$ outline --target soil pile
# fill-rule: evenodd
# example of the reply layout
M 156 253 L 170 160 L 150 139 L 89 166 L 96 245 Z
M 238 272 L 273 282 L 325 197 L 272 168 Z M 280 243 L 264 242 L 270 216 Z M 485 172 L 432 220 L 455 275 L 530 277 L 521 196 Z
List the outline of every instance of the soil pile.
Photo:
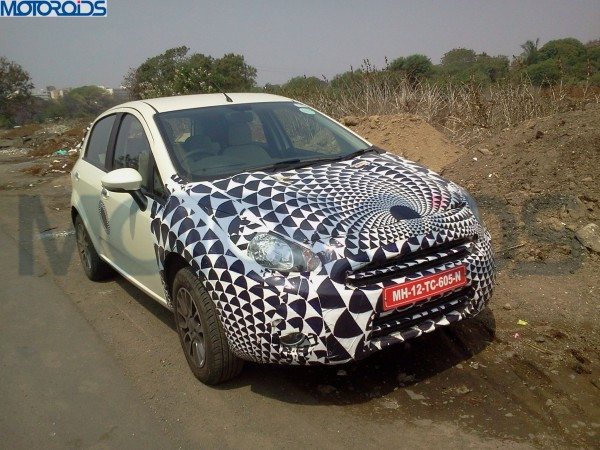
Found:
M 429 124 L 422 118 L 408 114 L 398 114 L 394 115 L 359 117 L 344 117 L 340 121 L 357 133 L 367 139 L 376 146 L 424 165 L 438 172 L 461 157 L 465 150 L 451 143 L 448 138 Z

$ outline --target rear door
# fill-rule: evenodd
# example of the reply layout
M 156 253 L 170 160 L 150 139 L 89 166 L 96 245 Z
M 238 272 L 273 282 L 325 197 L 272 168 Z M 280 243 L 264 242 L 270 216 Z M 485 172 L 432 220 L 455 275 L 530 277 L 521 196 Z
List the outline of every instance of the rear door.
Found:
M 142 193 L 146 196 L 148 203 L 146 210 L 142 211 L 129 194 L 103 191 L 103 199 L 111 232 L 106 235 L 106 249 L 108 257 L 123 274 L 137 285 L 159 300 L 164 301 L 164 292 L 160 276 L 154 248 L 154 237 L 150 228 L 152 203 L 161 200 L 161 194 L 154 185 L 162 186 L 152 153 L 152 139 L 142 116 L 134 111 L 120 115 L 114 146 L 114 151 L 110 152 L 108 165 L 111 170 L 122 168 L 132 168 L 138 171 L 142 177 Z
M 107 156 L 111 140 L 114 136 L 113 128 L 118 114 L 112 114 L 101 118 L 94 123 L 87 140 L 82 159 L 77 164 L 72 172 L 72 182 L 74 191 L 79 197 L 78 211 L 84 222 L 96 249 L 100 255 L 106 256 L 106 250 L 104 245 L 107 234 L 106 212 L 101 195 L 102 188 L 100 180 L 107 171 Z

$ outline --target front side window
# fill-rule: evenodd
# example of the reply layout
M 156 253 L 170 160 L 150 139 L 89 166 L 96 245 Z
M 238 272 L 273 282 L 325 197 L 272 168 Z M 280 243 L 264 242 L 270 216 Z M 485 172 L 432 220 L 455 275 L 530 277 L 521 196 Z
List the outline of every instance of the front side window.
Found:
M 270 103 L 235 104 L 168 112 L 157 114 L 156 119 L 175 166 L 181 176 L 193 181 L 223 177 L 247 171 L 288 169 L 298 166 L 340 159 L 369 148 L 367 143 L 322 114 L 302 104 L 290 102 L 274 102 Z
M 89 137 L 84 159 L 100 169 L 105 170 L 106 156 L 111 133 L 115 119 L 115 115 L 111 115 L 99 120 L 92 129 Z
M 148 188 L 148 167 L 151 151 L 150 145 L 140 121 L 134 116 L 130 114 L 126 114 L 123 118 L 120 125 L 116 141 L 113 162 L 113 169 L 126 168 L 132 168 L 138 171 L 142 177 L 142 187 Z

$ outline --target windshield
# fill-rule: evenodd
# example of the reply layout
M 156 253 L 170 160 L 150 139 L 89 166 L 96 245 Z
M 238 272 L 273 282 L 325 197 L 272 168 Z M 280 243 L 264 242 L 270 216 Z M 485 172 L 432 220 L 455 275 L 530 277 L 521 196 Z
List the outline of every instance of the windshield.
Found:
M 157 122 L 180 176 L 192 181 L 219 178 L 247 171 L 266 170 L 281 170 L 343 158 L 369 148 L 368 144 L 328 118 L 303 104 L 291 102 L 275 102 L 217 106 L 168 112 L 157 114 Z

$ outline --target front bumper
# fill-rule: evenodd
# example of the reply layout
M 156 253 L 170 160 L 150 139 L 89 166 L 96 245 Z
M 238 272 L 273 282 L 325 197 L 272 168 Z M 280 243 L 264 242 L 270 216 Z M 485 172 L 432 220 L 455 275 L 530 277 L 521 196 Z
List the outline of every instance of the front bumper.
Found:
M 376 351 L 432 331 L 441 326 L 476 315 L 486 306 L 492 294 L 495 272 L 489 234 L 482 229 L 478 237 L 460 241 L 460 245 L 445 235 L 433 243 L 426 235 L 417 240 L 423 248 L 411 244 L 409 257 L 388 259 L 373 269 L 373 264 L 382 254 L 373 252 L 368 262 L 353 266 L 347 259 L 334 255 L 318 274 L 286 274 L 271 272 L 220 275 L 218 282 L 208 281 L 232 350 L 242 358 L 253 361 L 292 364 L 337 364 L 363 358 Z M 381 302 L 382 288 L 461 265 L 466 267 L 467 286 L 392 311 L 383 312 Z M 308 336 L 302 347 L 288 347 L 281 344 L 280 337 L 297 331 Z M 207 280 L 215 280 L 214 272 Z M 383 252 L 387 257 L 393 253 Z

